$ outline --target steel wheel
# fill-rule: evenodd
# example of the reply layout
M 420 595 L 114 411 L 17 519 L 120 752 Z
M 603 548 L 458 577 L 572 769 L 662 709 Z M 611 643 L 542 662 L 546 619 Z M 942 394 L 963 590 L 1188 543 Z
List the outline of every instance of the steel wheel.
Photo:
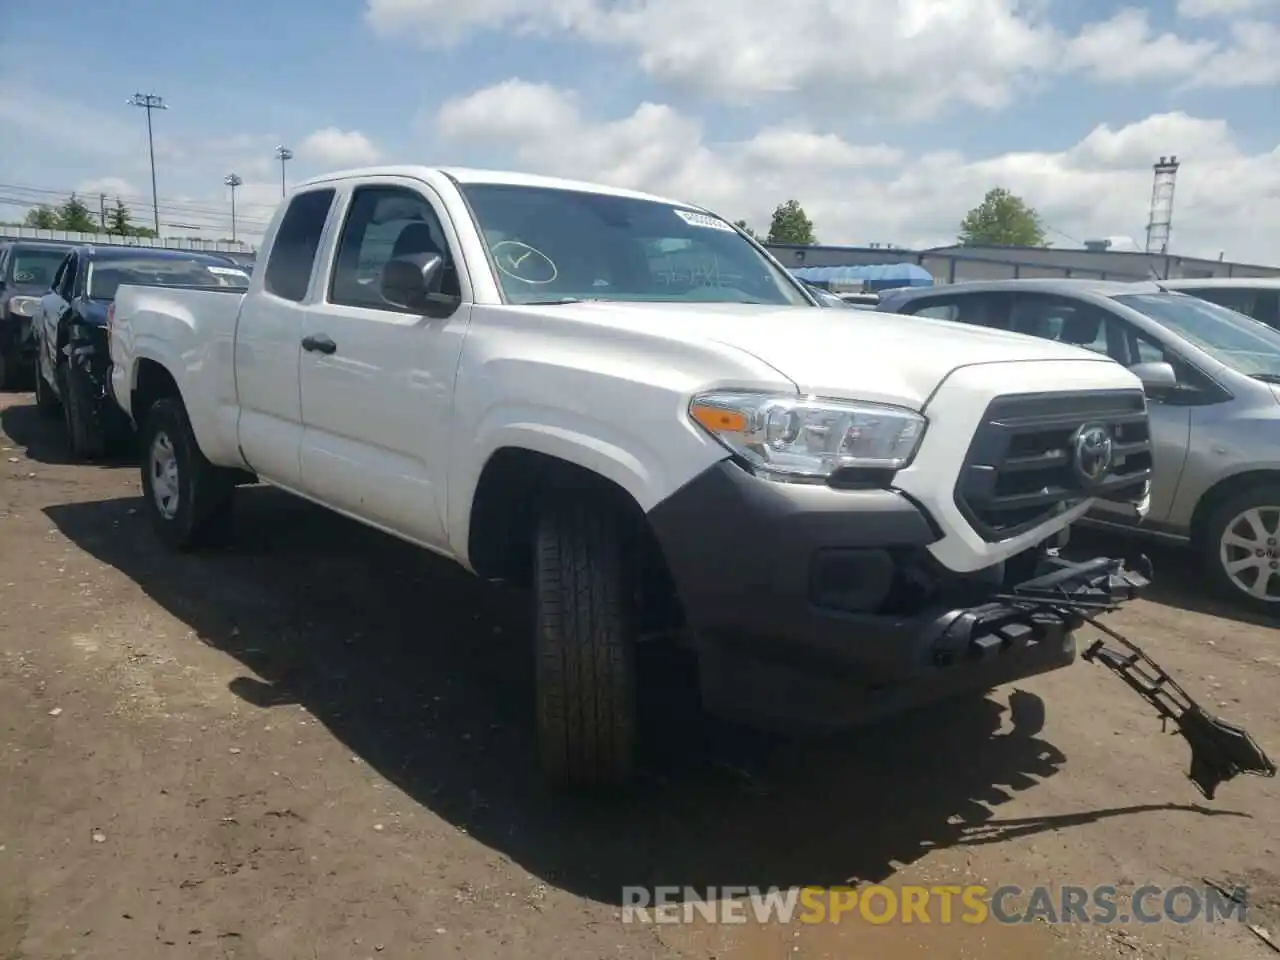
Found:
M 180 480 L 177 456 L 167 433 L 160 431 L 155 434 L 149 450 L 149 466 L 152 494 L 157 511 L 167 520 L 172 520 L 177 513 L 180 503 Z
M 1223 572 L 1233 585 L 1255 600 L 1270 604 L 1280 602 L 1280 506 L 1257 505 L 1238 513 L 1224 527 L 1219 542 L 1219 557 Z

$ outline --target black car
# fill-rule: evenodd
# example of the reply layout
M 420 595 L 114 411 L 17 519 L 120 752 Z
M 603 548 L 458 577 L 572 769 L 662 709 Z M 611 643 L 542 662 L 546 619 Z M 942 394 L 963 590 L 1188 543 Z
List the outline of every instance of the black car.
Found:
M 109 379 L 108 316 L 118 288 L 124 284 L 148 286 L 248 288 L 249 275 L 225 256 L 182 250 L 116 246 L 76 246 L 67 251 L 40 303 L 33 325 L 37 351 L 35 386 L 37 408 L 51 414 L 61 405 L 72 454 L 82 460 L 104 455 L 112 440 L 127 434 L 131 425 L 111 397 Z
M 33 369 L 36 353 L 36 346 L 32 326 L 42 296 L 51 289 L 53 276 L 68 253 L 68 245 L 19 240 L 0 244 L 0 390 L 24 386 Z

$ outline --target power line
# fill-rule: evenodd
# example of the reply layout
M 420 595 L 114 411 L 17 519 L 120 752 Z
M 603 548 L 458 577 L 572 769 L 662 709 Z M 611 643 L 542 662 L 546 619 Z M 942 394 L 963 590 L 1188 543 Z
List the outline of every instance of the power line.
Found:
M 226 230 L 229 222 L 225 208 L 198 201 L 172 200 L 159 199 L 154 205 L 155 213 L 165 220 L 164 225 L 186 229 Z M 25 211 L 41 206 L 53 207 L 61 204 L 70 196 L 81 192 L 10 184 L 0 184 L 0 205 L 21 207 Z M 244 205 L 237 201 L 236 226 L 251 229 L 265 229 L 274 211 L 274 205 Z M 147 205 L 145 199 L 134 195 L 118 194 L 110 197 L 130 207 Z M 245 206 L 261 209 L 260 215 L 245 214 Z
M 78 195 L 85 191 L 63 188 L 51 188 L 20 184 L 0 183 L 0 189 L 10 194 L 30 195 L 32 203 L 48 203 L 57 200 L 63 200 L 74 193 Z M 162 199 L 160 203 L 162 207 L 179 208 L 196 211 L 222 214 L 224 209 L 222 206 L 210 201 L 175 199 Z M 111 197 L 119 196 L 123 202 L 133 205 L 150 202 L 150 198 L 124 193 L 108 192 Z M 263 211 L 267 220 L 278 204 L 274 203 L 242 204 L 240 209 L 255 208 Z

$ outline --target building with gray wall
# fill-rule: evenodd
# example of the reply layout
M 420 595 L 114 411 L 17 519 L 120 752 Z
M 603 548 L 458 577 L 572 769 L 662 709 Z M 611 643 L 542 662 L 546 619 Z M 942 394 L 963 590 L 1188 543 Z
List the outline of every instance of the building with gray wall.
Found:
M 765 244 L 775 257 L 787 268 L 911 263 L 925 268 L 939 284 L 970 280 L 1076 277 L 1125 281 L 1159 279 L 1225 277 L 1280 277 L 1280 267 L 1245 264 L 1181 256 L 1110 250 L 1094 244 L 1082 249 L 955 245 L 919 250 L 879 246 L 875 247 Z

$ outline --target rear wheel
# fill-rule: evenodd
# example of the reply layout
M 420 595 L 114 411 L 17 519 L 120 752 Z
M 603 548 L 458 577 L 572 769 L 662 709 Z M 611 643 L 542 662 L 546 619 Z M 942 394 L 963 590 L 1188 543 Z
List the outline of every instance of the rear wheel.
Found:
M 1208 518 L 1201 550 L 1210 574 L 1222 595 L 1229 600 L 1257 612 L 1273 616 L 1280 615 L 1280 485 L 1264 485 L 1241 491 L 1218 506 Z
M 544 773 L 555 786 L 577 788 L 620 786 L 631 778 L 636 742 L 636 642 L 638 630 L 638 607 L 625 520 L 620 512 L 581 496 L 554 499 L 543 512 L 536 530 L 534 584 L 536 611 L 536 713 L 539 754 Z
M 177 398 L 164 398 L 154 403 L 145 414 L 141 438 L 141 479 L 146 507 L 157 535 L 171 548 L 184 551 L 225 541 L 230 534 L 234 485 L 228 473 L 211 465 L 199 449 L 183 406 Z

